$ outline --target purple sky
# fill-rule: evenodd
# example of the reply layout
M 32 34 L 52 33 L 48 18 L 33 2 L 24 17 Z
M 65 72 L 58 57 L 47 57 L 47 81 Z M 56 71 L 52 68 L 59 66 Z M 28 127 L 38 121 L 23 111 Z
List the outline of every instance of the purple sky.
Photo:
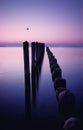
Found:
M 83 0 L 0 0 L 0 42 L 22 42 L 26 40 L 30 41 L 28 42 L 34 41 L 38 41 L 48 43 L 83 43 Z M 27 27 L 29 27 L 29 30 L 27 30 Z

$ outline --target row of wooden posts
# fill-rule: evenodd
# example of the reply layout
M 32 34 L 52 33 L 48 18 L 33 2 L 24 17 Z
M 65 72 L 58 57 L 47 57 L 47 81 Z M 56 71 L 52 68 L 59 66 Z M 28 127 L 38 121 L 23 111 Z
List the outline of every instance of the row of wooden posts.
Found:
M 44 55 L 45 44 L 43 43 L 36 42 L 32 42 L 31 44 L 32 54 L 32 67 L 35 67 L 36 65 L 36 64 L 40 63 Z M 24 68 L 25 74 L 30 74 L 29 60 L 29 44 L 26 40 L 24 43 L 23 41 L 23 45 L 24 59 Z
M 48 55 L 50 67 L 51 72 L 54 85 L 54 88 L 56 92 L 56 97 L 58 102 L 59 110 L 61 114 L 65 115 L 65 120 L 66 118 L 64 125 L 64 130 L 72 130 L 73 127 L 73 130 L 78 130 L 79 128 L 79 119 L 75 117 L 75 112 L 74 114 L 75 108 L 75 99 L 73 94 L 67 89 L 66 84 L 66 80 L 62 78 L 62 71 L 58 63 L 57 64 L 57 60 L 53 54 L 47 46 L 46 50 Z M 35 104 L 36 96 L 36 91 L 38 83 L 39 77 L 41 71 L 41 67 L 43 59 L 45 49 L 45 45 L 44 43 L 32 42 L 31 46 L 32 58 L 32 62 L 31 67 L 32 65 L 32 71 L 30 76 L 29 56 L 29 44 L 26 40 L 23 44 L 24 61 L 24 65 L 25 81 L 25 93 L 26 115 L 26 119 L 27 117 L 29 122 L 30 121 L 31 115 L 31 107 L 30 84 L 30 77 L 32 77 L 32 96 L 33 104 Z
M 30 58 L 29 53 L 29 42 L 25 41 L 24 43 L 23 41 L 23 46 L 24 62 L 24 68 L 25 84 L 25 109 L 26 113 L 25 118 L 26 116 L 26 122 L 28 119 L 28 123 L 30 122 L 31 118 L 31 95 L 32 97 L 32 105 L 34 105 L 35 107 L 36 101 L 36 95 L 38 88 L 39 79 L 41 72 L 42 64 L 44 55 L 45 45 L 44 43 L 34 42 L 31 43 L 31 57 L 32 55 L 31 60 L 32 58 L 31 62 L 32 60 L 31 65 L 31 73 L 30 70 L 30 62 L 29 64 L 30 59 L 28 58 Z
M 32 49 L 32 66 L 35 66 L 36 63 L 40 63 L 42 58 L 44 54 L 44 52 L 45 44 L 43 43 L 33 42 L 31 43 Z
M 78 118 L 76 117 L 75 116 L 75 100 L 74 95 L 70 92 L 71 91 L 67 89 L 66 85 L 66 81 L 63 77 L 62 79 L 62 71 L 58 63 L 57 64 L 57 60 L 53 54 L 48 47 L 46 49 L 49 61 L 50 67 L 52 78 L 54 84 L 54 88 L 56 92 L 56 96 L 58 103 L 59 112 L 63 115 L 64 115 L 65 119 L 63 127 L 64 130 L 79 130 L 80 128 L 80 122 Z

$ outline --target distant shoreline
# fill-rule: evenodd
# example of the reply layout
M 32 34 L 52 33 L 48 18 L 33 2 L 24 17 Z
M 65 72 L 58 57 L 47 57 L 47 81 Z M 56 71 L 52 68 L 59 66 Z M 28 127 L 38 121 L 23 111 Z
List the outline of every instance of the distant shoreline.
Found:
M 68 44 L 67 45 L 61 44 L 45 44 L 46 46 L 51 47 L 65 47 L 69 48 L 67 47 L 71 48 L 73 47 L 76 48 L 83 48 L 83 45 L 81 44 L 74 44 L 76 45 Z M 14 43 L 10 44 L 4 43 L 5 44 L 1 43 L 0 42 L 0 47 L 22 47 L 23 46 L 22 43 L 18 44 L 19 43 Z M 28 45 L 31 46 L 31 45 L 32 44 Z

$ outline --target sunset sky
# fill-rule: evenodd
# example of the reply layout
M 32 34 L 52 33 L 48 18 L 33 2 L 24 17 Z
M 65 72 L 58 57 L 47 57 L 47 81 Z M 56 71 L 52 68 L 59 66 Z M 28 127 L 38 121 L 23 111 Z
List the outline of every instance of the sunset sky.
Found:
M 79 43 L 83 43 L 83 0 L 0 0 L 0 43 L 20 43 L 26 40 L 30 42 L 33 41 L 38 41 L 48 43 L 73 43 L 71 44 Z M 27 26 L 30 29 L 28 30 L 27 31 Z

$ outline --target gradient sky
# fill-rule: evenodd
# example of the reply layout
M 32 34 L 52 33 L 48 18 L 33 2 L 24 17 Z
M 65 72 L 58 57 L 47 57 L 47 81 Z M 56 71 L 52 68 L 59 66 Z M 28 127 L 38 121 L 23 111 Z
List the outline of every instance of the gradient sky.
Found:
M 38 41 L 48 43 L 83 43 L 83 0 L 0 0 L 0 42 L 22 42 L 26 40 L 30 41 L 28 42 L 34 41 Z M 27 27 L 29 27 L 29 30 L 26 30 Z

